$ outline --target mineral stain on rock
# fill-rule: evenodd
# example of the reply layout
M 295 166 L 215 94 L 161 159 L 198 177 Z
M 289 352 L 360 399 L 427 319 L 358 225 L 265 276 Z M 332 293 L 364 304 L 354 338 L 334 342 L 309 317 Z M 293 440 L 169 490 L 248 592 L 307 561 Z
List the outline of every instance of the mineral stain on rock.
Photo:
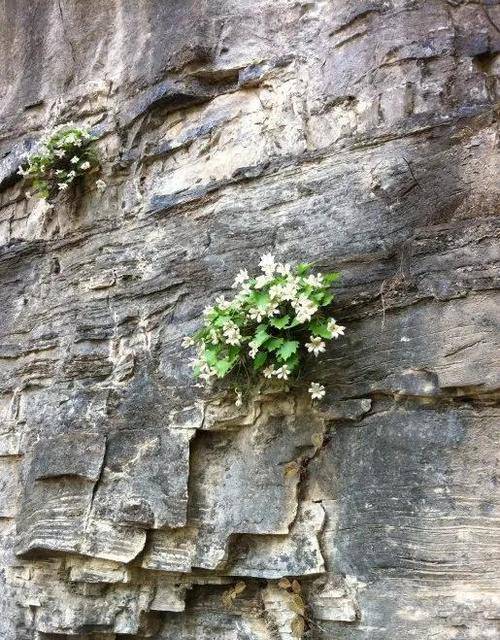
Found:
M 5 2 L 0 10 L 0 196 L 0 639 L 5 640 L 145 640 L 290 640 L 299 633 L 312 640 L 486 640 L 496 636 L 500 619 L 496 453 L 498 449 L 498 349 L 497 250 L 498 166 L 495 153 L 500 11 L 499 4 L 436 0 L 302 0 L 126 2 L 37 0 L 29 3 Z M 313 407 L 301 394 L 255 394 L 240 408 L 229 397 L 208 395 L 195 384 L 180 340 L 197 328 L 203 307 L 228 289 L 241 266 L 253 269 L 266 251 L 291 262 L 311 261 L 323 272 L 340 269 L 344 276 L 336 291 L 335 314 L 349 329 L 310 370 L 330 393 Z M 47 128 L 73 120 L 95 130 L 106 190 L 84 183 L 77 200 L 42 216 L 16 169 Z M 300 595 L 279 585 L 285 576 L 299 585 Z M 229 601 L 224 595 L 242 580 L 246 588 Z

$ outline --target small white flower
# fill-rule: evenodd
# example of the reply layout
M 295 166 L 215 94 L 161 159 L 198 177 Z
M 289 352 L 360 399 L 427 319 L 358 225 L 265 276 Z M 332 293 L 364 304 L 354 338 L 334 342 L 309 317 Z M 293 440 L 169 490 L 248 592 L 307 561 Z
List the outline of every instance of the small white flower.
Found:
M 310 300 L 305 296 L 301 296 L 292 302 L 292 306 L 296 312 L 296 318 L 299 323 L 303 323 L 309 321 L 316 312 L 318 308 L 316 304 Z
M 70 181 L 74 179 L 76 176 L 76 172 L 74 170 L 70 170 L 72 171 L 68 172 L 67 177 Z
M 203 310 L 203 316 L 207 317 L 214 311 L 214 307 L 212 306 L 206 306 Z
M 319 383 L 315 382 L 311 382 L 311 384 L 308 390 L 309 394 L 310 394 L 312 399 L 317 399 L 319 400 L 323 398 L 326 392 L 325 391 L 325 387 Z
M 242 396 L 242 392 L 240 391 L 236 391 L 236 395 L 235 406 L 237 407 L 241 407 L 243 403 Z
M 305 283 L 313 287 L 317 287 L 318 288 L 323 286 L 323 277 L 321 273 L 316 274 L 318 275 L 312 275 L 314 274 L 309 275 L 305 280 Z
M 59 158 L 63 158 L 65 155 L 65 150 L 61 149 L 57 149 L 53 152 L 55 156 Z
M 269 289 L 269 294 L 270 298 L 274 300 L 280 301 L 282 300 L 283 290 L 283 285 L 279 284 L 275 284 L 277 285 L 272 285 Z
M 89 169 L 91 165 L 89 161 L 86 161 L 82 163 L 81 162 L 80 169 L 85 170 Z
M 258 352 L 258 347 L 250 343 L 250 347 L 249 354 L 251 358 L 255 358 Z
M 58 170 L 55 170 L 55 174 L 58 176 L 64 173 L 64 171 L 60 169 L 56 169 Z
M 330 330 L 332 334 L 332 338 L 333 338 L 337 339 L 340 335 L 344 335 L 345 326 L 339 325 L 334 325 L 334 326 L 330 328 Z
M 283 275 L 290 275 L 291 273 L 291 268 L 290 264 L 286 263 L 278 263 L 276 267 L 276 270 L 278 274 Z
M 310 336 L 310 342 L 305 344 L 308 352 L 312 353 L 316 356 L 321 352 L 325 352 L 325 343 L 320 337 L 316 336 Z
M 297 300 L 292 301 L 292 306 L 295 310 L 296 309 L 300 307 L 307 307 L 314 303 L 306 296 L 302 295 L 295 299 Z
M 24 170 L 22 166 L 19 166 L 18 169 L 17 174 L 21 176 L 23 176 L 27 175 L 28 172 Z
M 223 333 L 226 343 L 235 346 L 239 346 L 241 342 L 241 336 L 240 331 L 237 325 L 230 320 L 224 324 Z
M 282 286 L 281 292 L 281 296 L 282 300 L 287 301 L 285 300 L 291 301 L 295 299 L 297 295 L 298 287 L 298 279 L 294 278 L 289 278 Z
M 242 306 L 244 301 L 241 297 L 237 296 L 235 296 L 235 297 L 230 303 L 229 308 L 236 311 L 240 310 Z
M 245 284 L 245 283 L 249 278 L 248 271 L 245 269 L 241 269 L 236 276 L 233 283 L 232 288 L 236 288 L 241 285 Z
M 256 277 L 255 282 L 255 288 L 258 289 L 262 288 L 268 284 L 272 279 L 272 275 L 268 274 L 264 274 L 266 275 L 261 275 Z
M 213 369 L 209 366 L 206 362 L 202 363 L 196 360 L 193 364 L 194 367 L 199 366 L 200 370 L 199 377 L 203 380 L 207 382 L 212 378 L 217 376 L 217 372 Z
M 310 321 L 314 313 L 315 312 L 310 312 L 306 310 L 301 310 L 297 312 L 296 319 L 299 324 L 302 324 L 307 322 Z
M 229 309 L 231 306 L 231 302 L 225 300 L 225 297 L 222 295 L 216 298 L 215 302 L 219 309 L 223 311 Z
M 249 309 L 248 314 L 249 318 L 252 320 L 259 322 L 264 318 L 265 314 L 265 312 L 261 309 L 256 307 L 254 308 Z
M 105 181 L 101 179 L 98 179 L 95 183 L 95 185 L 98 191 L 103 192 L 107 187 L 107 185 Z
M 69 186 L 68 183 L 58 183 L 57 185 L 59 190 L 62 191 L 66 190 L 68 187 Z
M 268 275 L 272 275 L 275 271 L 276 267 L 275 260 L 274 256 L 269 253 L 261 256 L 259 264 L 264 274 Z
M 79 161 L 80 160 L 78 156 L 73 156 L 75 157 L 71 158 L 70 162 L 73 164 L 77 164 Z
M 269 365 L 269 366 L 263 369 L 263 373 L 264 377 L 269 379 L 273 377 L 274 374 L 275 376 L 275 369 L 274 365 Z
M 240 290 L 236 296 L 235 297 L 233 302 L 235 302 L 237 307 L 238 306 L 243 302 L 244 302 L 247 297 L 251 292 L 251 285 L 247 283 L 243 284 Z
M 275 376 L 279 379 L 287 380 L 289 376 L 290 372 L 288 365 L 287 366 L 286 364 L 276 370 L 275 372 Z
M 185 348 L 189 348 L 195 345 L 195 343 L 194 339 L 190 336 L 187 336 L 183 338 L 182 343 L 182 347 Z

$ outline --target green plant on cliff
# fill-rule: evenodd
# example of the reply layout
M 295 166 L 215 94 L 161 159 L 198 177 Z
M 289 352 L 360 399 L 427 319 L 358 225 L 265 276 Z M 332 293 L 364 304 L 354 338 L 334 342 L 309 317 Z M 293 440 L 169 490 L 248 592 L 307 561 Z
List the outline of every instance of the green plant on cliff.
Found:
M 198 353 L 193 365 L 195 376 L 207 382 L 230 375 L 246 379 L 261 376 L 270 379 L 288 380 L 297 376 L 307 353 L 317 356 L 326 350 L 325 342 L 343 335 L 345 327 L 338 325 L 333 317 L 329 317 L 323 310 L 332 303 L 331 285 L 340 277 L 338 273 L 313 274 L 311 265 L 305 263 L 292 267 L 288 264 L 277 263 L 272 255 L 266 253 L 260 260 L 261 274 L 251 277 L 245 269 L 239 272 L 233 284 L 236 294 L 230 301 L 221 296 L 217 297 L 214 305 L 205 308 L 203 327 L 192 336 L 184 338 L 183 347 L 197 347 Z M 321 399 L 325 393 L 323 385 L 312 381 L 308 390 L 313 399 Z M 239 393 L 237 403 L 242 401 Z
M 97 171 L 99 167 L 99 160 L 95 149 L 92 144 L 95 138 L 87 128 L 68 123 L 53 130 L 41 139 L 36 152 L 29 155 L 24 165 L 19 167 L 18 174 L 31 181 L 31 187 L 34 194 L 47 201 L 52 201 L 61 193 L 66 192 L 79 178 Z

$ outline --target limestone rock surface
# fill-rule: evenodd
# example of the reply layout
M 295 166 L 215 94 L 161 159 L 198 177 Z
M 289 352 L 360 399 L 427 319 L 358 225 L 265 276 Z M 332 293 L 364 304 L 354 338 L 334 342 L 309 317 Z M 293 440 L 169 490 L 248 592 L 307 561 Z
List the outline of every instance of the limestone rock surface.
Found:
M 496 0 L 61 0 L 5 1 L 0 8 L 0 431 L 0 640 L 289 640 L 300 637 L 316 640 L 491 640 L 498 637 L 500 620 L 500 546 L 498 485 L 495 475 L 499 449 L 498 248 L 498 106 L 500 58 L 500 3 Z M 327 385 L 328 395 L 313 406 L 303 393 L 257 392 L 239 409 L 230 394 L 210 395 L 192 380 L 189 360 L 179 341 L 198 327 L 203 307 L 216 295 L 230 292 L 234 274 L 243 266 L 254 271 L 264 251 L 292 262 L 313 261 L 321 271 L 340 269 L 344 275 L 336 290 L 335 315 L 348 329 L 309 370 L 311 378 Z M 47 212 L 25 195 L 26 185 L 16 171 L 24 153 L 34 148 L 46 129 L 71 120 L 88 125 L 96 133 L 106 191 L 87 179 L 73 199 Z

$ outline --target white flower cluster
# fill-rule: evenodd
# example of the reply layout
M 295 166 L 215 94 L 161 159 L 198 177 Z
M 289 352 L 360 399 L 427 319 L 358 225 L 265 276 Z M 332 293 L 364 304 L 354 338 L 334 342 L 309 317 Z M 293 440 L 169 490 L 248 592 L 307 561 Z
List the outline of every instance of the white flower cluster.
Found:
M 199 355 L 193 363 L 195 375 L 205 381 L 223 377 L 232 371 L 248 375 L 249 371 L 269 379 L 288 380 L 298 372 L 303 356 L 309 353 L 317 357 L 326 350 L 326 340 L 335 339 L 344 334 L 345 327 L 337 324 L 334 318 L 324 316 L 322 309 L 330 304 L 333 298 L 330 289 L 338 274 L 310 273 L 311 265 L 301 264 L 295 267 L 276 261 L 272 254 L 264 254 L 260 260 L 261 273 L 255 277 L 250 276 L 247 269 L 240 270 L 232 284 L 235 294 L 232 299 L 226 300 L 224 296 L 218 296 L 213 306 L 207 306 L 203 311 L 204 320 L 203 327 L 192 337 L 183 338 L 183 346 L 187 348 L 197 346 Z M 308 389 L 312 399 L 321 399 L 325 394 L 324 386 L 313 381 Z
M 68 123 L 54 129 L 42 138 L 36 152 L 28 156 L 26 165 L 19 167 L 18 174 L 31 179 L 34 190 L 42 199 L 52 199 L 59 193 L 67 190 L 76 178 L 85 174 L 100 166 L 94 150 L 90 147 L 90 143 L 95 139 L 86 128 L 77 126 L 72 123 Z M 27 192 L 27 197 L 32 196 L 31 192 Z

